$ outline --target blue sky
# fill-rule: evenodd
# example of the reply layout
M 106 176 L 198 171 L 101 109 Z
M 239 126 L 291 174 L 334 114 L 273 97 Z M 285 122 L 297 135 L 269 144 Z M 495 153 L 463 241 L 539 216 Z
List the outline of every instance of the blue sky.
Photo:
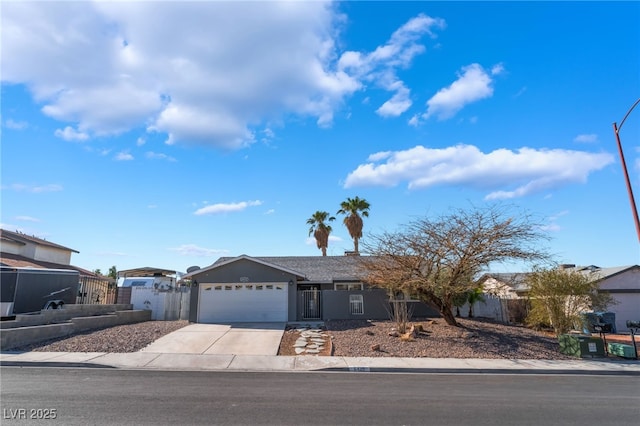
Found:
M 640 97 L 640 3 L 636 2 L 312 2 L 298 3 L 252 2 L 8 2 L 2 2 L 1 227 L 39 236 L 79 251 L 71 262 L 86 269 L 154 266 L 184 271 L 191 265 L 207 266 L 221 256 L 320 255 L 305 222 L 317 209 L 335 213 L 345 198 L 358 196 L 371 202 L 370 217 L 365 219 L 364 235 L 392 230 L 418 217 L 439 215 L 453 208 L 505 204 L 534 214 L 551 238 L 548 247 L 558 262 L 612 266 L 640 263 L 640 251 L 612 127 Z M 640 107 L 629 116 L 620 133 L 636 198 L 640 198 Z M 327 254 L 340 255 L 354 246 L 340 217 L 334 224 Z

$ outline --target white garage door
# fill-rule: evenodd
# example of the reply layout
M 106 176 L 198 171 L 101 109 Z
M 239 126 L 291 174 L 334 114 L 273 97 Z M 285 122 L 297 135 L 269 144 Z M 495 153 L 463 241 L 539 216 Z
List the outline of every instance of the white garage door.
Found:
M 203 323 L 232 322 L 280 322 L 288 320 L 288 283 L 237 283 L 233 284 L 203 283 L 200 287 L 198 306 L 198 322 Z

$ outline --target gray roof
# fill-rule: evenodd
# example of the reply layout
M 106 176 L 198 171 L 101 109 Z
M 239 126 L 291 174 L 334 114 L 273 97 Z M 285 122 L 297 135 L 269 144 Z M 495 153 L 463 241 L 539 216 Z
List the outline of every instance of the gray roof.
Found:
M 612 267 L 607 267 L 603 268 L 593 265 L 587 266 L 572 266 L 564 268 L 565 270 L 579 272 L 584 275 L 591 276 L 600 281 L 604 280 L 631 269 L 640 268 L 640 265 L 631 265 Z M 483 282 L 487 277 L 491 277 L 504 284 L 512 288 L 516 291 L 529 291 L 529 286 L 526 281 L 526 278 L 529 273 L 488 273 L 483 276 Z
M 319 282 L 342 281 L 352 281 L 359 280 L 359 270 L 360 256 L 301 256 L 267 257 L 238 256 L 254 260 L 264 263 L 269 264 L 289 270 L 296 271 L 305 277 L 307 281 Z M 231 261 L 237 258 L 229 257 L 222 257 L 215 262 L 212 266 Z
M 594 265 L 587 266 L 577 266 L 574 268 L 569 268 L 580 272 L 586 275 L 594 275 L 598 280 L 603 280 L 628 270 L 636 268 L 640 268 L 640 265 L 629 265 L 614 267 L 606 267 L 602 268 Z
M 510 287 L 516 291 L 524 291 L 528 290 L 528 286 L 526 282 L 526 278 L 529 273 L 489 273 L 484 275 L 482 281 L 489 277 L 493 278 L 497 281 Z

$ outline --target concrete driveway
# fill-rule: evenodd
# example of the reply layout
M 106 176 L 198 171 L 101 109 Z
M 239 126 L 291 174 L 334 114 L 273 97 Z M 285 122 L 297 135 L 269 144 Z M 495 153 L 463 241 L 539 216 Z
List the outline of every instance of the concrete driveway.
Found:
M 280 343 L 286 323 L 235 323 L 233 324 L 192 324 L 162 337 L 140 351 L 150 353 L 203 354 L 250 355 L 277 355 Z

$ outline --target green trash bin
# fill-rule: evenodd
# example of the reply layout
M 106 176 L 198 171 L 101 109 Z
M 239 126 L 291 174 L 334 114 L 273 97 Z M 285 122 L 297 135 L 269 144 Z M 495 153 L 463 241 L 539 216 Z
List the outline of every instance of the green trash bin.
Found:
M 558 337 L 560 346 L 560 352 L 563 354 L 582 358 L 589 357 L 605 357 L 605 352 L 603 340 L 599 337 L 589 335 L 577 334 L 563 334 Z

